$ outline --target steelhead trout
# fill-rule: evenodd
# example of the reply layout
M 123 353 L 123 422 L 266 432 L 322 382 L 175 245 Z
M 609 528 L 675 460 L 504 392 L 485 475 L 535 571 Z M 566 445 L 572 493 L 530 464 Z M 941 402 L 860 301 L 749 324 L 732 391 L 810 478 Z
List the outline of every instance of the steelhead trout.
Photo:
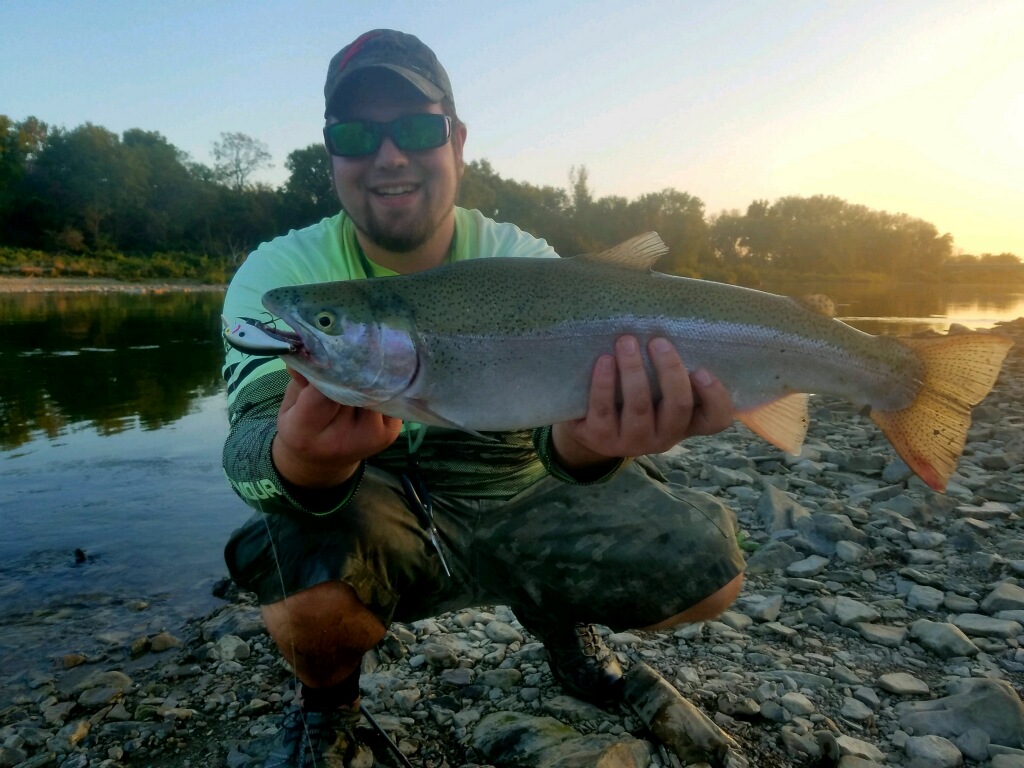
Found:
M 325 395 L 343 404 L 369 408 L 403 419 L 473 432 L 518 430 L 584 417 L 593 365 L 600 354 L 611 353 L 619 335 L 635 334 L 644 350 L 649 339 L 660 336 L 672 340 L 690 370 L 707 367 L 729 390 L 738 420 L 784 451 L 798 454 L 808 427 L 808 393 L 835 395 L 866 408 L 905 462 L 932 488 L 943 491 L 964 446 L 972 408 L 992 389 L 1011 341 L 997 334 L 979 332 L 929 338 L 897 338 L 864 334 L 796 300 L 759 291 L 654 272 L 651 266 L 667 249 L 655 233 L 647 233 L 599 255 L 557 259 L 480 258 L 409 275 L 276 288 L 263 295 L 263 305 L 295 331 L 281 331 L 259 323 L 243 342 L 235 322 L 225 320 L 225 337 L 250 354 L 279 354 Z

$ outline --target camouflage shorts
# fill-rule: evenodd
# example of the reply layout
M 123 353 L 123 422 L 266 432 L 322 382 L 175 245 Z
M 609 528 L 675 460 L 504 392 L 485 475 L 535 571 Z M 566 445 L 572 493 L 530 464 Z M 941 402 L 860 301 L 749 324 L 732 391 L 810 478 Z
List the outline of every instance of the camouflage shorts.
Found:
M 290 594 L 335 578 L 352 585 L 360 599 L 384 622 L 411 621 L 470 606 L 508 604 L 520 616 L 599 623 L 618 629 L 650 626 L 682 611 L 725 586 L 742 571 L 744 561 L 738 547 L 733 513 L 713 497 L 665 481 L 651 462 L 639 458 L 605 483 L 577 487 L 549 477 L 507 501 L 475 500 L 434 494 L 434 517 L 453 576 L 448 578 L 423 526 L 409 508 L 397 478 L 369 467 L 357 493 L 346 507 L 325 519 L 256 514 L 232 535 L 225 552 L 230 571 L 238 584 L 257 593 L 262 604 L 277 602 Z

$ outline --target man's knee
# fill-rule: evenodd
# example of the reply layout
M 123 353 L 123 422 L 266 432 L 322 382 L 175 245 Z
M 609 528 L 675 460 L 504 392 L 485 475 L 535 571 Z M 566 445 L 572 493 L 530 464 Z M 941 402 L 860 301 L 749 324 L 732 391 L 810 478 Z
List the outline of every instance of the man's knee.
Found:
M 660 631 L 681 624 L 713 619 L 722 614 L 737 598 L 742 588 L 743 582 L 743 576 L 741 572 L 723 587 L 689 608 L 656 624 L 642 628 L 651 631 Z
M 362 603 L 350 585 L 340 581 L 329 581 L 299 591 L 279 601 L 261 607 L 261 613 L 269 634 L 276 640 L 289 634 L 292 640 L 302 636 L 327 634 L 340 631 L 349 634 L 354 633 L 383 636 L 385 629 L 382 622 Z

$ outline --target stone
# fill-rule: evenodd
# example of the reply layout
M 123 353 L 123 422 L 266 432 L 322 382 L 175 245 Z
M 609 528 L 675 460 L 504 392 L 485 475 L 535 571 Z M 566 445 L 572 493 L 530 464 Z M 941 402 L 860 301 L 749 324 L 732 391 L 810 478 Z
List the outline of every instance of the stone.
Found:
M 862 702 L 852 697 L 846 697 L 840 711 L 840 715 L 845 718 L 858 722 L 869 720 L 875 715 L 872 709 Z
M 988 759 L 989 751 L 990 737 L 985 731 L 975 728 L 971 728 L 954 739 L 955 744 L 962 754 L 969 759 L 980 762 Z
M 795 529 L 798 519 L 810 517 L 810 512 L 783 491 L 771 485 L 767 485 L 755 508 L 755 514 L 768 530 L 775 531 L 786 529 Z
M 496 643 L 510 644 L 523 641 L 523 636 L 510 625 L 502 621 L 494 620 L 487 624 L 484 631 L 487 638 Z
M 981 602 L 981 609 L 990 614 L 1000 610 L 1024 610 L 1024 589 L 1008 582 L 1003 582 L 995 587 Z
M 817 555 L 811 555 L 811 556 L 795 562 L 785 568 L 786 575 L 800 577 L 811 577 L 819 574 L 826 569 L 829 563 L 829 558 Z
M 852 627 L 861 622 L 872 622 L 881 617 L 876 609 L 861 602 L 845 596 L 840 596 L 835 599 L 833 612 L 836 622 L 843 626 Z
M 739 597 L 734 604 L 735 609 L 757 621 L 768 622 L 776 620 L 782 608 L 783 600 L 783 595 L 747 595 Z
M 908 608 L 929 611 L 934 611 L 944 604 L 946 594 L 942 591 L 933 587 L 916 584 L 910 590 L 906 599 Z
M 930 768 L 959 768 L 963 763 L 963 756 L 957 747 L 950 741 L 940 736 L 930 735 L 926 736 L 913 736 L 908 739 L 905 748 L 905 752 L 910 758 L 920 760 Z
M 976 655 L 979 651 L 978 647 L 972 642 L 964 632 L 952 624 L 943 622 L 934 622 L 924 618 L 913 623 L 910 628 L 910 634 L 923 648 L 944 659 L 962 656 L 969 657 Z
M 915 734 L 935 735 L 954 739 L 973 729 L 978 729 L 987 733 L 993 744 L 1020 748 L 1024 742 L 1024 706 L 1013 688 L 1007 682 L 982 678 L 971 678 L 950 685 L 951 694 L 942 698 L 919 702 L 903 702 L 896 706 L 902 728 L 912 729 Z
M 1017 636 L 1024 632 L 1024 627 L 1017 622 L 998 619 L 980 614 L 962 614 L 954 617 L 952 621 L 953 625 L 962 630 L 967 636 L 1008 638 Z
M 748 574 L 770 573 L 776 570 L 783 570 L 793 563 L 803 559 L 802 555 L 785 541 L 770 541 L 753 553 L 747 561 L 746 570 Z
M 177 638 L 167 632 L 161 632 L 150 639 L 150 651 L 157 653 L 164 652 L 170 649 L 180 647 L 182 642 Z
M 855 627 L 862 637 L 869 642 L 887 647 L 894 648 L 900 647 L 905 642 L 908 632 L 907 628 L 863 622 L 858 622 Z
M 881 675 L 878 679 L 878 683 L 881 688 L 886 691 L 894 694 L 903 696 L 908 695 L 919 695 L 928 694 L 930 690 L 927 683 L 907 673 L 889 673 Z
M 855 757 L 881 763 L 885 761 L 885 754 L 876 747 L 868 742 L 846 735 L 841 735 L 835 739 L 842 755 Z
M 859 562 L 864 559 L 868 551 L 866 547 L 857 543 L 843 540 L 836 543 L 836 549 L 835 554 L 838 559 L 844 562 L 852 564 Z
M 210 642 L 214 642 L 224 635 L 230 634 L 235 635 L 243 639 L 250 639 L 265 634 L 265 628 L 258 608 L 252 606 L 231 604 L 220 613 L 203 623 L 201 632 L 204 640 Z
M 815 705 L 804 694 L 797 692 L 790 692 L 781 697 L 780 702 L 784 708 L 795 715 L 808 715 L 816 711 Z

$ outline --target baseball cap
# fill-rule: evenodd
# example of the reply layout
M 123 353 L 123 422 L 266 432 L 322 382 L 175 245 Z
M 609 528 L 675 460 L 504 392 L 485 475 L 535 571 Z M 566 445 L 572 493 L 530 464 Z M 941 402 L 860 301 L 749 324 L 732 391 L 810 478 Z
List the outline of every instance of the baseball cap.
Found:
M 432 50 L 413 35 L 386 29 L 377 29 L 363 34 L 340 50 L 330 61 L 324 92 L 326 108 L 329 108 L 332 100 L 344 82 L 357 72 L 373 68 L 382 68 L 397 73 L 412 85 L 430 101 L 436 103 L 447 97 L 454 107 L 454 98 L 449 77 Z

